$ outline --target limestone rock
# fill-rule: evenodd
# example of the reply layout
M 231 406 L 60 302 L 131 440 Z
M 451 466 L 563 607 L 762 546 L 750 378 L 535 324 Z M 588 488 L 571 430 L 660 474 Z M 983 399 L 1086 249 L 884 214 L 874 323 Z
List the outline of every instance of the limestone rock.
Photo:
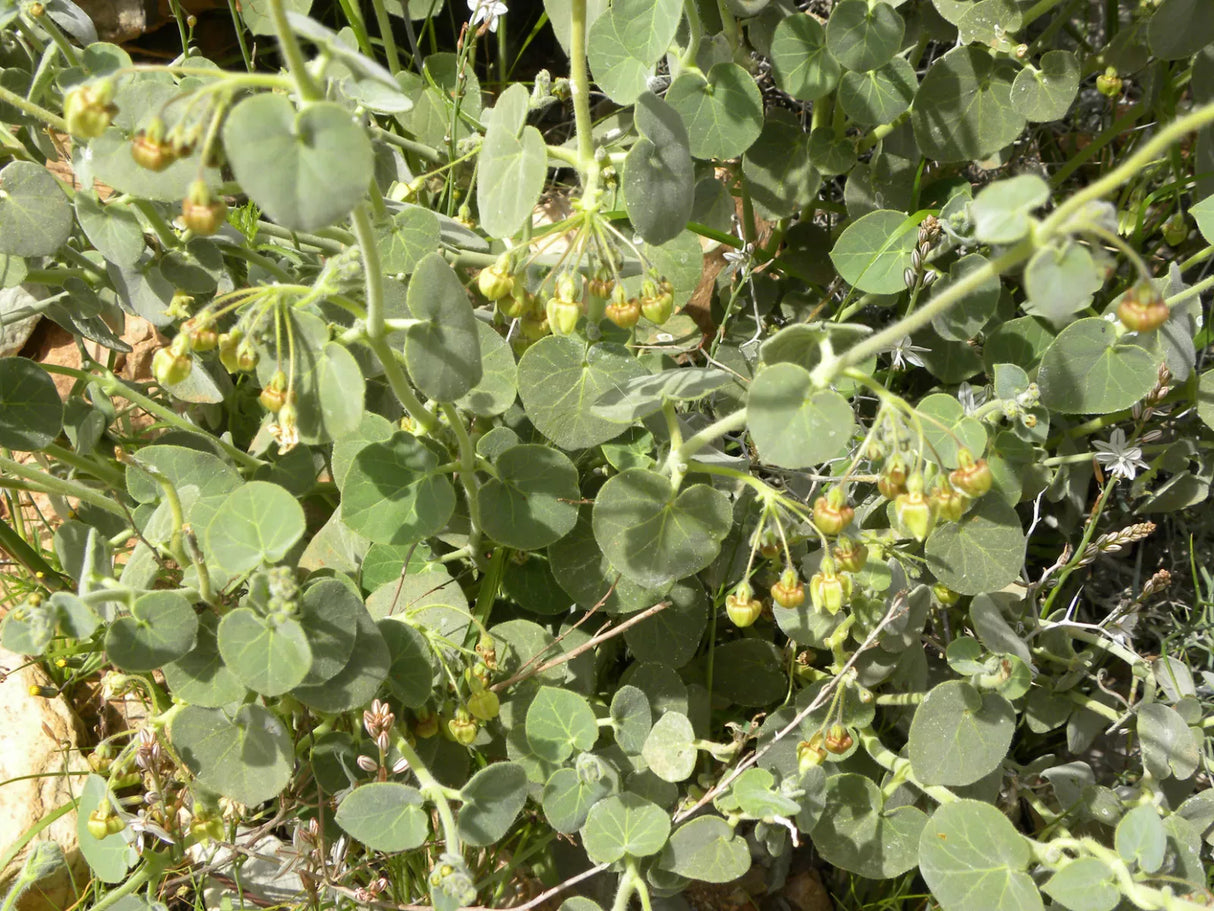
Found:
M 45 290 L 38 286 L 18 286 L 0 289 L 0 358 L 18 354 L 29 339 L 41 318 L 37 312 L 26 316 L 20 316 L 31 306 L 46 296 Z
M 78 749 L 78 720 L 62 699 L 30 695 L 30 687 L 50 683 L 38 666 L 26 666 L 27 659 L 0 647 L 0 731 L 5 732 L 0 739 L 0 790 L 0 855 L 4 855 L 38 822 L 69 802 L 82 785 L 87 766 Z M 59 911 L 74 903 L 76 892 L 72 882 L 83 884 L 89 880 L 87 866 L 81 855 L 76 835 L 76 814 L 69 811 L 40 832 L 33 841 L 55 841 L 63 851 L 67 864 L 30 887 L 17 902 L 17 911 Z M 0 873 L 0 897 L 7 893 L 30 852 L 32 841 Z M 66 771 L 76 773 L 70 777 L 61 774 Z

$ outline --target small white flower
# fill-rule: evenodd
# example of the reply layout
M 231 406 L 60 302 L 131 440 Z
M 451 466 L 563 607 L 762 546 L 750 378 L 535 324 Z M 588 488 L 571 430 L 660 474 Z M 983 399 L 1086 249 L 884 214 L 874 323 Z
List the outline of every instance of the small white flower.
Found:
M 1130 480 L 1134 479 L 1139 468 L 1144 469 L 1148 467 L 1142 457 L 1142 450 L 1137 446 L 1128 446 L 1125 431 L 1119 428 L 1111 433 L 1109 442 L 1094 441 L 1092 445 L 1095 450 L 1095 460 L 1108 470 L 1110 474 Z
M 739 249 L 730 249 L 723 253 L 723 257 L 728 264 L 725 270 L 725 275 L 729 276 L 740 270 L 744 279 L 751 271 L 754 252 L 754 243 L 747 242 Z
M 958 386 L 957 395 L 958 400 L 963 406 L 965 414 L 972 414 L 980 406 L 985 403 L 987 397 L 985 389 L 976 389 L 967 382 L 963 382 Z
M 926 366 L 919 354 L 930 352 L 929 348 L 912 344 L 909 336 L 903 336 L 888 350 L 891 355 L 891 366 L 895 369 L 906 369 L 907 365 L 922 367 Z
M 498 25 L 498 18 L 508 12 L 506 4 L 500 0 L 467 0 L 467 4 L 472 14 L 469 27 L 475 28 L 482 22 L 486 22 L 489 31 L 496 33 Z

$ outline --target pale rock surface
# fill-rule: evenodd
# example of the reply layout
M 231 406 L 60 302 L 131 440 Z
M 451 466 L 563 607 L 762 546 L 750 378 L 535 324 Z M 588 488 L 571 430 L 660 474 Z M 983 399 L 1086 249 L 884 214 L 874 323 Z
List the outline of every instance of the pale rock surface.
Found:
M 78 749 L 78 721 L 63 700 L 30 695 L 29 688 L 50 683 L 38 666 L 23 667 L 28 659 L 0 647 L 0 732 L 0 853 L 2 857 L 32 827 L 56 809 L 71 801 L 83 783 L 84 775 L 63 776 L 62 772 L 87 773 L 87 765 Z M 62 850 L 69 864 L 32 886 L 17 902 L 17 911 L 60 911 L 74 903 L 76 892 L 73 882 L 84 885 L 88 880 L 88 868 L 80 853 L 76 833 L 76 814 L 69 811 L 36 836 L 36 840 L 54 840 Z M 28 844 L 0 873 L 0 896 L 4 896 L 30 853 Z
M 38 286 L 18 286 L 0 289 L 0 357 L 6 357 L 18 354 L 31 336 L 41 317 L 38 313 L 22 316 L 23 312 L 46 296 L 45 290 Z

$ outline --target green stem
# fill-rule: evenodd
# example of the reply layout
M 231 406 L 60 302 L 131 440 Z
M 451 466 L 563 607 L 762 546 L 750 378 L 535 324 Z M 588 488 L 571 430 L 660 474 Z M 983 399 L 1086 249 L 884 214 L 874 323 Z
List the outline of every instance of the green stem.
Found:
M 74 498 L 125 519 L 127 514 L 114 503 L 112 497 L 77 482 L 59 478 L 35 468 L 0 456 L 0 473 L 23 479 L 30 483 L 32 489 L 53 495 Z
M 1094 536 L 1098 518 L 1103 510 L 1104 506 L 1116 485 L 1116 479 L 1110 478 L 1106 483 L 1086 524 L 1083 536 L 1067 564 L 1059 574 L 1054 586 L 1044 601 L 1039 615 L 1043 620 L 1051 613 L 1054 601 L 1069 577 L 1078 567 L 1078 563 Z
M 401 70 L 399 55 L 392 29 L 392 24 L 383 0 L 372 0 L 372 5 L 385 49 L 390 72 L 394 75 Z M 408 4 L 406 3 L 406 17 L 408 14 Z
M 0 100 L 13 106 L 25 113 L 40 120 L 58 132 L 67 133 L 68 129 L 66 120 L 34 103 L 27 100 L 21 95 L 10 90 L 0 84 Z
M 1068 222 L 1091 202 L 1097 201 L 1140 172 L 1159 155 L 1188 134 L 1214 122 L 1214 102 L 1205 105 L 1167 125 L 1115 168 L 1097 180 L 1075 193 L 1040 224 L 1037 242 L 1042 243 L 1057 234 L 1068 230 Z
M 673 473 L 676 469 L 681 473 L 686 471 L 688 461 L 699 451 L 725 435 L 742 430 L 747 424 L 747 408 L 739 408 L 686 439 L 677 449 L 672 447 L 666 466 Z
M 915 777 L 909 759 L 896 755 L 886 747 L 875 733 L 869 729 L 857 732 L 861 744 L 872 759 L 897 777 L 908 782 L 923 793 L 942 804 L 954 802 L 959 799 L 953 793 L 943 786 L 926 785 Z
M 570 88 L 574 104 L 575 124 L 580 169 L 584 180 L 582 203 L 584 209 L 593 209 L 597 203 L 598 191 L 599 167 L 594 158 L 594 151 L 592 129 L 593 125 L 590 104 L 590 84 L 586 53 L 587 13 L 587 0 L 572 0 L 570 34 Z
M 396 737 L 395 744 L 402 757 L 408 764 L 418 781 L 423 796 L 432 801 L 438 814 L 444 837 L 446 851 L 455 854 L 462 854 L 458 830 L 450 803 L 447 796 L 447 791 L 434 777 L 421 758 L 404 737 Z
M 108 486 L 121 489 L 125 483 L 125 473 L 107 464 L 82 456 L 71 450 L 53 443 L 42 449 L 46 454 L 78 471 L 88 473 Z
M 476 464 L 476 454 L 469 435 L 457 410 L 449 403 L 442 403 L 442 408 L 456 436 L 460 457 L 459 479 L 465 491 L 471 529 L 468 543 L 475 557 L 481 532 L 481 522 L 479 510 L 478 491 L 479 486 L 475 476 Z
M 178 429 L 191 433 L 198 433 L 198 427 L 192 424 L 177 413 L 139 392 L 110 372 L 99 374 L 91 374 L 84 371 L 44 364 L 43 366 L 50 372 L 56 372 L 74 376 L 97 383 L 105 393 L 122 397 L 158 418 Z M 258 468 L 264 463 L 219 437 L 213 437 L 214 443 L 218 446 L 236 462 L 246 468 Z
M 294 80 L 297 92 L 302 101 L 315 101 L 323 98 L 323 93 L 310 72 L 300 46 L 287 21 L 284 0 L 269 0 L 270 10 L 275 33 L 277 39 L 289 72 Z M 381 6 L 383 0 L 376 0 Z
M 153 852 L 146 852 L 143 863 L 134 874 L 120 884 L 109 890 L 102 899 L 93 905 L 90 911 L 104 911 L 118 904 L 123 898 L 136 892 L 161 874 L 167 865 L 168 860 Z
M 70 584 L 65 580 L 4 520 L 0 519 L 0 549 L 6 551 L 9 555 L 45 584 L 52 588 L 66 589 Z M 8 867 L 6 862 L 0 868 Z
M 1025 240 L 990 261 L 986 265 L 971 271 L 936 295 L 926 304 L 889 326 L 848 349 L 842 354 L 824 358 L 812 372 L 813 384 L 818 388 L 826 388 L 845 369 L 856 366 L 892 346 L 905 337 L 930 324 L 934 318 L 945 313 L 982 285 L 1027 260 L 1036 249 L 1032 240 Z

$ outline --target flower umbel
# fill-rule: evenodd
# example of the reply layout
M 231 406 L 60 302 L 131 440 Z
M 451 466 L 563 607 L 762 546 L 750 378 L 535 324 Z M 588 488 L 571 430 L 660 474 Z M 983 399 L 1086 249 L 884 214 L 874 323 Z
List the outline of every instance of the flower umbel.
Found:
M 1097 462 L 1115 476 L 1130 480 L 1134 479 L 1139 468 L 1144 469 L 1148 467 L 1142 457 L 1142 450 L 1137 446 L 1127 445 L 1126 433 L 1119 428 L 1112 431 L 1109 442 L 1094 441 L 1092 445 L 1096 451 L 1094 456 Z
M 498 18 L 508 12 L 506 4 L 500 0 L 467 0 L 467 4 L 472 14 L 470 21 L 470 27 L 475 28 L 483 22 L 490 32 L 496 33 L 498 26 Z

